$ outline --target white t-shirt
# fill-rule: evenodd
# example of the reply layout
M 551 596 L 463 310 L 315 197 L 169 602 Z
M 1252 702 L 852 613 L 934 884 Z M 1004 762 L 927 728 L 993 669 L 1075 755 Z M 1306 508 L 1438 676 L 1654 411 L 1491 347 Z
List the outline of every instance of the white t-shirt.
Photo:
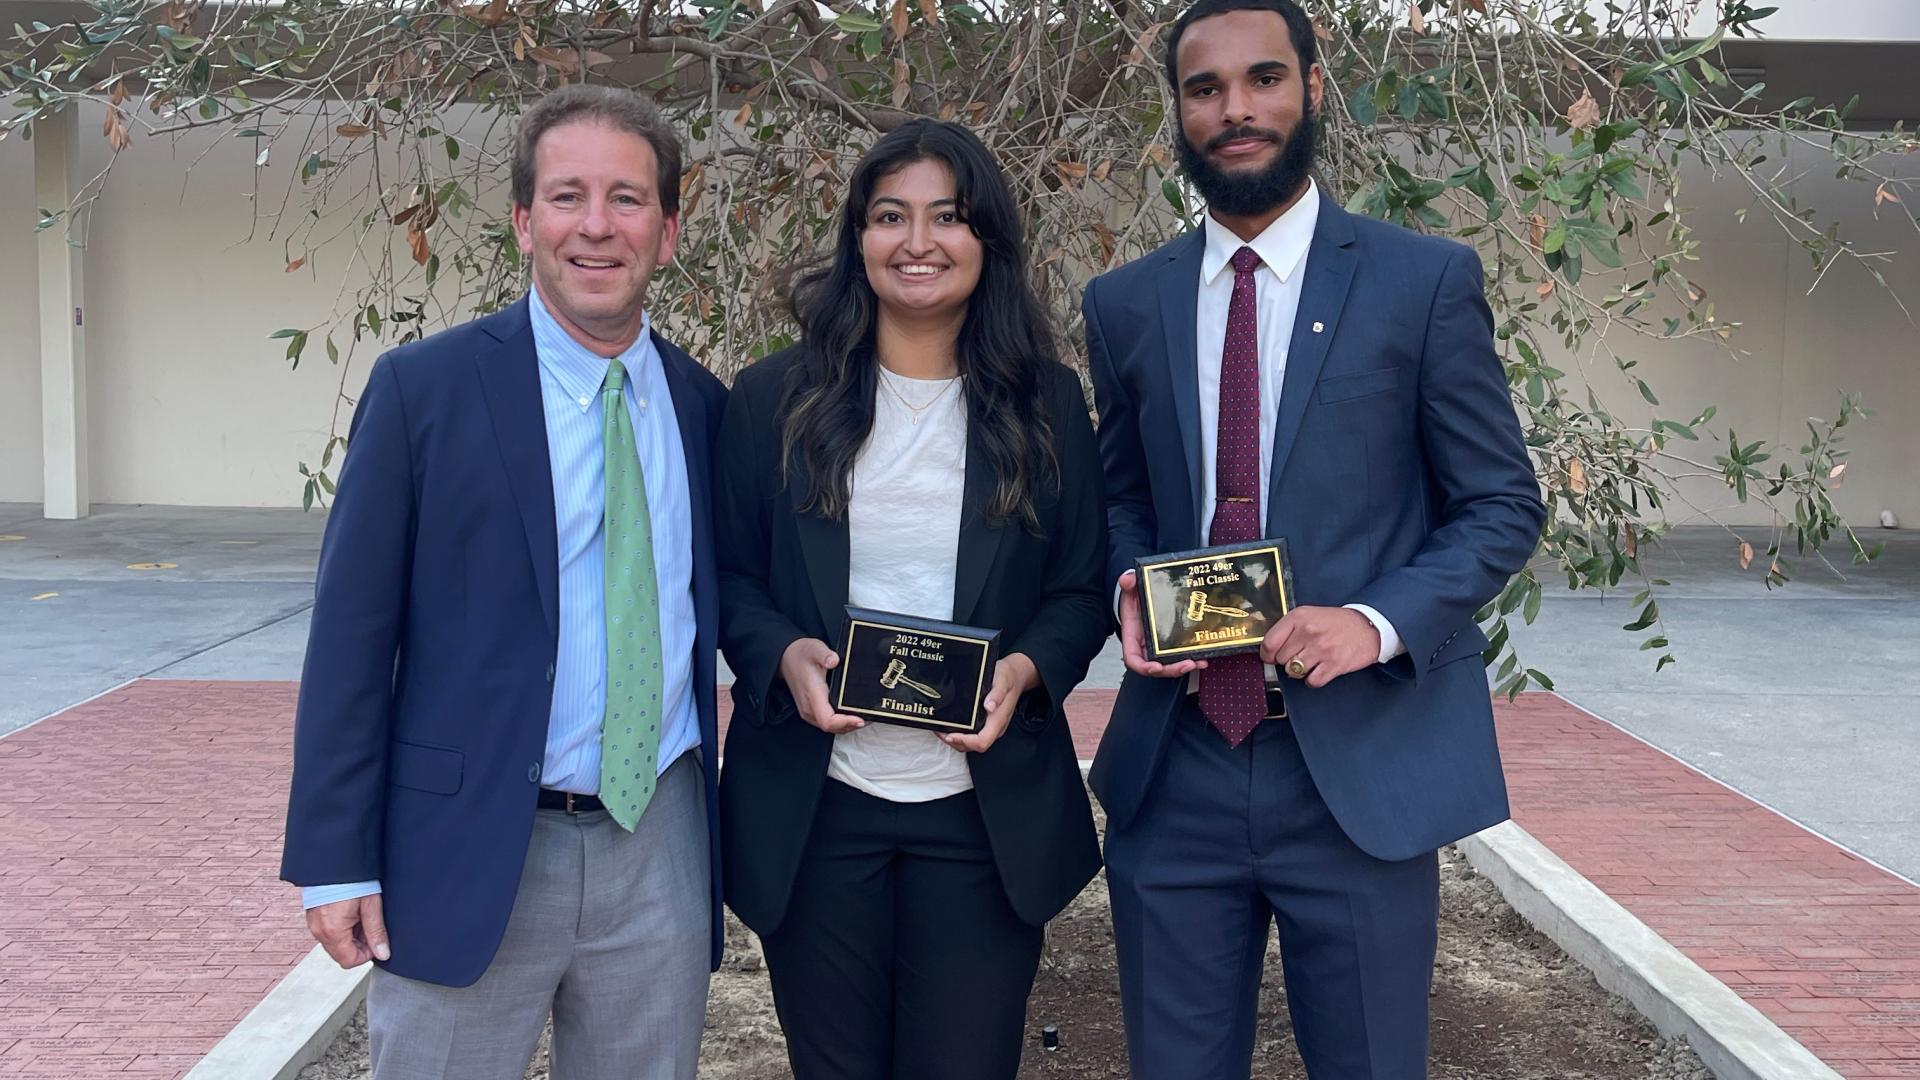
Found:
M 850 569 L 848 597 L 852 605 L 940 620 L 952 619 L 958 540 L 964 493 L 967 426 L 963 389 L 957 379 L 918 381 L 880 367 L 873 431 L 854 464 L 848 513 Z M 863 792 L 895 802 L 926 802 L 972 789 L 966 754 L 947 746 L 934 732 L 877 722 L 835 738 L 827 775 Z

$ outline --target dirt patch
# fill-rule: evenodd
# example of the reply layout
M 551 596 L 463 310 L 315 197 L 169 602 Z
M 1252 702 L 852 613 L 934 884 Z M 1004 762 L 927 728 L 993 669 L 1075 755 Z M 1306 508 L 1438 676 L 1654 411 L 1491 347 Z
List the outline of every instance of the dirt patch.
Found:
M 1441 921 L 1433 1006 L 1433 1076 L 1438 1080 L 1711 1080 L 1709 1073 L 1685 1043 L 1662 1038 L 1624 1002 L 1599 987 L 1587 972 L 1529 926 L 1451 847 L 1441 856 Z M 1103 876 L 1050 924 L 1047 945 L 1029 1008 L 1029 1040 L 1020 1080 L 1106 1080 L 1127 1076 L 1116 967 Z M 727 959 L 713 980 L 700 1071 L 701 1080 L 784 1080 L 789 1076 L 763 964 L 751 934 L 729 915 Z M 1288 1026 L 1277 947 L 1270 946 L 1252 1074 L 1265 1080 L 1304 1080 Z M 359 1080 L 368 1074 L 363 1012 L 339 1037 L 324 1060 L 301 1071 L 298 1080 Z M 1040 1050 L 1042 1025 L 1058 1028 L 1060 1048 L 1050 1052 Z M 547 1080 L 544 1038 L 527 1077 Z

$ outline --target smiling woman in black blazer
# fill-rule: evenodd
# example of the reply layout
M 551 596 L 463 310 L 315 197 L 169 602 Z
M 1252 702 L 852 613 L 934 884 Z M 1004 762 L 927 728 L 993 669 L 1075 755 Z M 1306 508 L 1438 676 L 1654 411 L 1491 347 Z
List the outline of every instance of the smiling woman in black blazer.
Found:
M 856 168 L 832 259 L 799 282 L 794 299 L 803 342 L 751 367 L 736 380 L 721 432 L 715 498 L 725 654 L 737 678 L 721 789 L 726 899 L 761 937 L 796 1078 L 1011 1078 L 1018 1069 L 1026 1005 L 1046 923 L 1090 880 L 1100 864 L 1092 819 L 1061 706 L 1110 632 L 1102 576 L 1106 545 L 1097 451 L 1078 377 L 1060 362 L 1029 284 L 1020 220 L 997 164 L 975 136 L 957 124 L 915 120 L 882 138 Z M 1001 651 L 981 733 L 968 737 L 875 723 L 832 711 L 826 688 L 847 604 L 1001 630 Z

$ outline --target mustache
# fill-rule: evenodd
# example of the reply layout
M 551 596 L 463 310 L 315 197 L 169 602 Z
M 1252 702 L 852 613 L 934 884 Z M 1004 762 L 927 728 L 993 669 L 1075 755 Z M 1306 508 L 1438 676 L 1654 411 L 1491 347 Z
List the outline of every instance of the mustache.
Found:
M 1205 148 L 1207 152 L 1213 152 L 1230 142 L 1249 139 L 1261 139 L 1278 144 L 1284 144 L 1285 138 L 1277 131 L 1249 126 L 1241 126 L 1224 131 L 1209 140 Z

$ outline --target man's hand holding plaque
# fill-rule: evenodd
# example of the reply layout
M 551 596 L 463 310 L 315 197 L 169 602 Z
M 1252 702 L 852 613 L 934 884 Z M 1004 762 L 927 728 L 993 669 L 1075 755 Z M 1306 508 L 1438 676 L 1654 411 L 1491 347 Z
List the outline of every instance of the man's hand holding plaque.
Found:
M 1354 609 L 1341 607 L 1301 606 L 1291 609 L 1266 635 L 1259 648 L 1262 660 L 1282 670 L 1289 678 L 1302 680 L 1311 687 L 1323 687 L 1340 676 L 1369 667 L 1380 661 L 1381 633 L 1367 617 Z

